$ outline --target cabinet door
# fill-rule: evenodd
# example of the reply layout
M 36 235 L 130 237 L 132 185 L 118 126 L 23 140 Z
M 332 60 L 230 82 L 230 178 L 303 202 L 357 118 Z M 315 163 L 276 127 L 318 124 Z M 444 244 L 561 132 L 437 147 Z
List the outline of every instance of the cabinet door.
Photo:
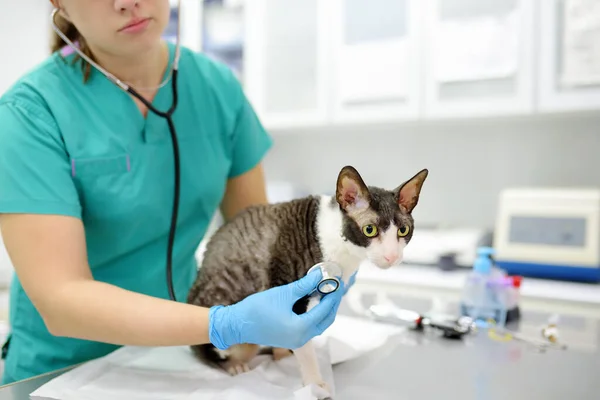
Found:
M 427 49 L 425 86 L 426 105 L 425 112 L 428 117 L 467 117 L 489 115 L 523 114 L 533 112 L 534 79 L 533 74 L 534 62 L 534 0 L 427 0 L 425 45 Z
M 327 46 L 327 1 L 311 0 L 252 0 L 245 3 L 246 36 L 244 60 L 244 82 L 246 92 L 266 128 L 291 128 L 310 125 L 321 125 L 327 121 L 327 90 L 326 86 Z
M 244 35 L 245 27 L 244 22 L 245 2 L 240 0 L 204 0 L 204 5 L 202 11 L 202 51 L 206 56 L 219 62 L 229 67 L 243 85 L 244 51 Z
M 540 47 L 539 80 L 538 84 L 539 96 L 538 106 L 540 111 L 546 112 L 600 109 L 600 0 L 539 0 L 540 14 Z
M 333 0 L 334 10 L 332 14 L 332 49 L 333 57 L 331 79 L 334 84 L 333 93 L 333 114 L 335 122 L 351 122 L 397 120 L 418 117 L 419 110 L 420 74 L 422 57 L 418 41 L 421 15 L 422 0 Z
M 179 14 L 178 10 L 179 0 L 169 0 L 170 8 L 170 17 L 168 25 L 163 35 L 164 38 L 175 43 L 177 38 L 178 22 L 178 16 L 180 16 L 180 23 L 179 30 L 181 46 L 184 46 L 194 51 L 201 51 L 201 34 L 202 26 L 201 22 L 202 14 L 202 1 L 196 0 L 181 0 L 181 10 Z

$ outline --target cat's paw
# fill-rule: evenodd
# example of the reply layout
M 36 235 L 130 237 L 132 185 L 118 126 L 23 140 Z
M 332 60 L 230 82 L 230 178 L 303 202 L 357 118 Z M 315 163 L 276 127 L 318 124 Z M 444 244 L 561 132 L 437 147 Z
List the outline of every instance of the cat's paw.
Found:
M 226 371 L 232 376 L 235 376 L 250 371 L 250 367 L 249 366 L 246 362 L 234 360 L 230 360 L 222 364 L 221 367 Z
M 329 386 L 326 382 L 322 381 L 317 381 L 319 382 L 311 382 L 305 383 L 305 387 L 306 386 L 313 384 L 317 386 L 319 388 L 318 393 L 314 393 L 319 396 L 318 397 L 319 400 L 328 400 L 332 399 L 331 395 L 331 391 Z
M 330 393 L 330 389 L 328 384 L 325 382 L 320 382 L 316 385 L 320 387 L 329 393 Z
M 288 349 L 282 348 L 273 348 L 273 354 L 272 356 L 274 361 L 277 361 L 293 355 L 292 351 Z

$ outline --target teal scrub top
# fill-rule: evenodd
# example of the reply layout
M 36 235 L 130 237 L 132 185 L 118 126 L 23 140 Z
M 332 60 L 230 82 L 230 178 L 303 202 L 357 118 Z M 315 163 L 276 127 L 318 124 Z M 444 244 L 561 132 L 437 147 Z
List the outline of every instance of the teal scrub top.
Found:
M 65 55 L 57 52 L 25 75 L 0 98 L 0 213 L 56 214 L 80 218 L 84 222 L 89 262 L 94 278 L 133 291 L 165 299 L 169 298 L 166 279 L 166 255 L 174 191 L 174 172 L 172 144 L 167 122 L 149 111 L 145 119 L 130 96 L 93 69 L 88 82 L 84 84 L 80 62 L 72 63 L 73 55 Z M 260 163 L 272 143 L 245 96 L 240 84 L 228 67 L 182 46 L 178 80 L 179 102 L 173 117 L 178 135 L 181 169 L 181 197 L 174 251 L 173 271 L 174 289 L 178 301 L 185 301 L 197 271 L 195 252 L 223 198 L 227 180 L 246 172 Z M 10 290 L 10 340 L 6 355 L 3 383 L 19 380 L 105 355 L 119 346 L 51 335 L 15 275 Z M 153 103 L 160 110 L 167 110 L 173 101 L 170 81 L 158 91 Z M 171 64 L 174 56 L 174 44 L 169 44 Z

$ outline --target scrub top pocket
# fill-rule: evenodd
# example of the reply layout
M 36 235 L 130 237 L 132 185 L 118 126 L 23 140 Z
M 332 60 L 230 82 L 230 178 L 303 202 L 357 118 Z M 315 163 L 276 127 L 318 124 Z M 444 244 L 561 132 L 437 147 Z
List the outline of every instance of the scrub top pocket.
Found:
M 75 158 L 71 159 L 71 170 L 72 176 L 78 188 L 85 218 L 98 219 L 110 219 L 115 217 L 114 213 L 127 213 L 132 199 L 132 179 L 130 155 L 124 154 L 95 157 Z
M 81 177 L 97 177 L 115 174 L 120 174 L 131 171 L 129 154 L 120 154 L 120 155 L 100 157 L 82 158 L 73 158 L 71 161 L 71 173 L 74 178 Z

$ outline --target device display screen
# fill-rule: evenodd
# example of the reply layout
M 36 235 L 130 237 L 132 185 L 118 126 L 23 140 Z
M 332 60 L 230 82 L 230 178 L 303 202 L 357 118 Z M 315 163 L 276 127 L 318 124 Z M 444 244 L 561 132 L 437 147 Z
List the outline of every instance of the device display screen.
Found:
M 575 247 L 585 247 L 586 219 L 582 218 L 566 217 L 533 217 L 515 216 L 510 219 L 509 237 L 509 241 L 513 243 L 524 244 L 536 244 Z

